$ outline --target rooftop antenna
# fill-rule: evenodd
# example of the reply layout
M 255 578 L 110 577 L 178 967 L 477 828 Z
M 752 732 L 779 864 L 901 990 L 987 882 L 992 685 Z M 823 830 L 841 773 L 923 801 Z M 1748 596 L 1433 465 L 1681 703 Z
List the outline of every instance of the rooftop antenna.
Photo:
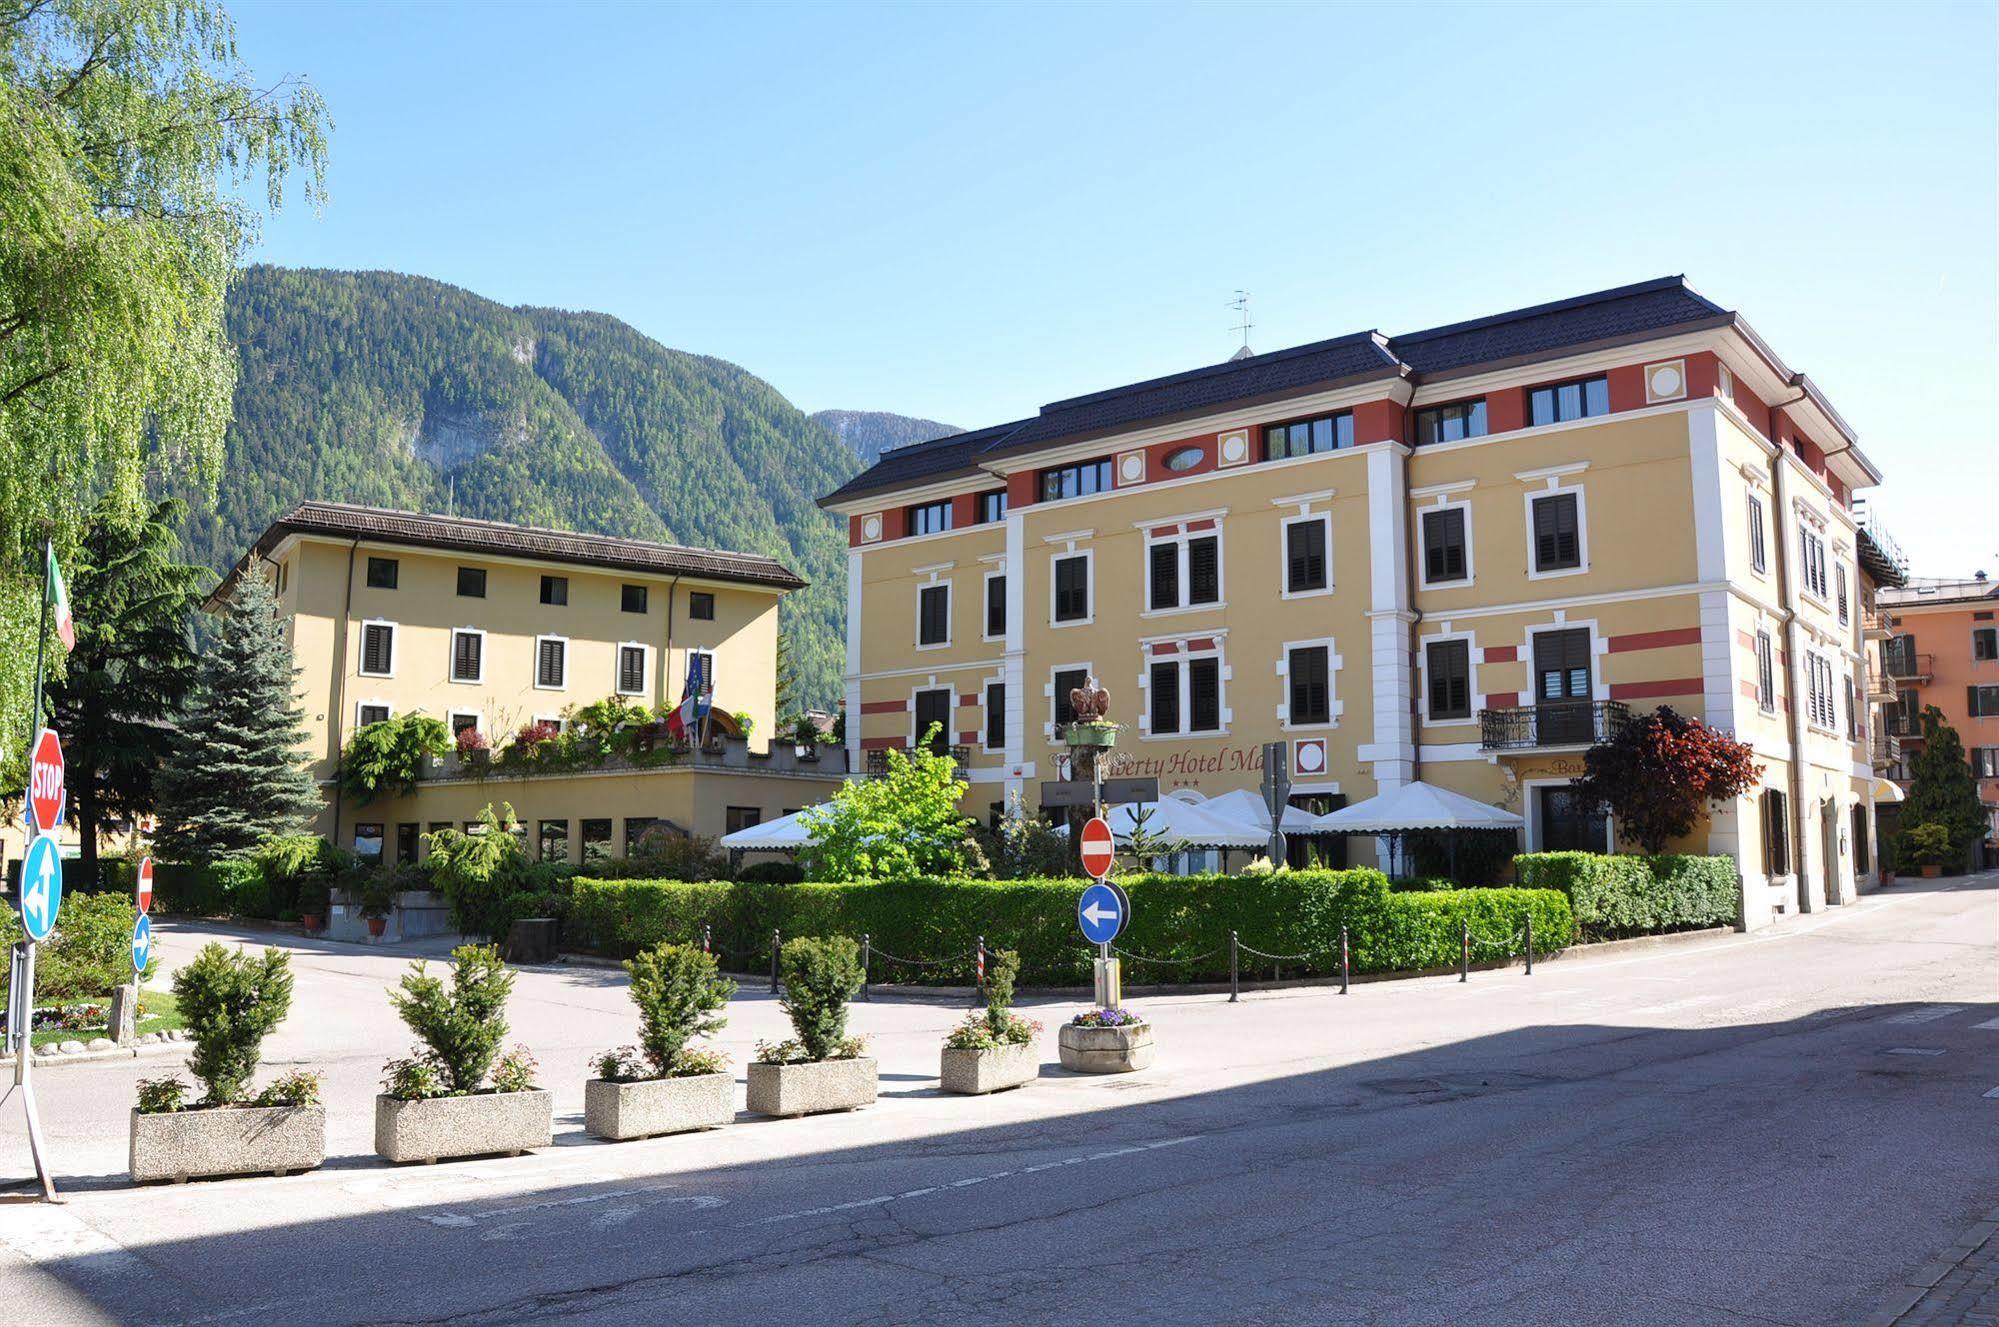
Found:
M 1248 311 L 1250 296 L 1246 290 L 1238 289 L 1227 307 L 1237 312 L 1237 321 L 1230 330 L 1240 333 L 1242 346 L 1229 358 L 1236 360 L 1247 358 L 1252 354 L 1249 344 L 1249 332 L 1254 325 L 1250 319 Z

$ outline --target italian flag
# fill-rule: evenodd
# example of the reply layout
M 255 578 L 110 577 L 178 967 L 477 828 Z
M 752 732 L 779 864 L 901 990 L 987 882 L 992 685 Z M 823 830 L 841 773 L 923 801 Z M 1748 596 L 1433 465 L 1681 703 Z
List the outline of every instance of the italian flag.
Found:
M 51 543 L 46 546 L 46 589 L 48 604 L 53 613 L 57 635 L 67 650 L 74 650 L 76 640 L 74 623 L 66 587 Z

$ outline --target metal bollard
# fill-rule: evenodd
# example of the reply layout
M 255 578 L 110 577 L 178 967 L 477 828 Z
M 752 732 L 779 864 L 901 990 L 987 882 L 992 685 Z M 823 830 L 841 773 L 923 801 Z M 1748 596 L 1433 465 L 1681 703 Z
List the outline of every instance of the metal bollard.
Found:
M 702 949 L 705 955 L 712 952 L 712 943 L 711 928 L 709 924 L 704 923 L 702 934 Z
M 1238 956 L 1239 942 L 1238 933 L 1232 929 L 1230 936 L 1230 989 L 1229 1002 L 1237 1002 L 1239 993 Z
M 982 995 L 985 982 L 985 963 L 986 949 L 982 934 L 976 937 L 975 952 L 975 983 L 972 993 L 972 1002 L 974 1007 L 978 1007 L 982 1002 Z
M 779 994 L 779 965 L 781 944 L 779 928 L 773 928 L 771 941 L 770 962 L 770 993 L 774 995 Z
M 1460 977 L 1461 983 L 1468 982 L 1469 960 L 1469 926 L 1468 922 L 1462 923 L 1461 938 L 1461 954 Z
M 1531 976 L 1533 972 L 1534 956 L 1534 950 L 1532 924 L 1531 915 L 1525 919 L 1525 975 Z
M 1350 989 L 1350 954 L 1347 927 L 1342 926 L 1340 937 L 1340 963 L 1341 981 L 1340 994 L 1347 995 Z
M 864 1001 L 871 1000 L 870 963 L 871 959 L 871 933 L 864 933 L 861 942 L 861 957 L 863 969 L 863 984 L 861 992 L 861 997 Z

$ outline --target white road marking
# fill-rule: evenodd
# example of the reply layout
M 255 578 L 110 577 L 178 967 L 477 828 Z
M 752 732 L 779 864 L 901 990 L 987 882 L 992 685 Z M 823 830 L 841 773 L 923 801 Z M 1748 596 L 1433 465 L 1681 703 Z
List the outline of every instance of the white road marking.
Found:
M 1884 1053 L 1896 1055 L 1932 1056 L 1941 1056 L 1946 1052 L 1942 1048 L 1893 1047 L 1889 1049 Z
M 1929 1022 L 1964 1012 L 1967 1007 L 1959 1005 L 1935 1005 L 1920 1009 L 1892 1016 L 1886 1021 L 1892 1024 L 1912 1024 Z
M 675 1187 L 670 1184 L 615 1190 L 470 1212 L 418 1213 L 417 1219 L 441 1228 L 463 1228 L 501 1216 L 511 1216 L 651 1194 Z M 688 1204 L 700 1211 L 726 1204 L 727 1200 L 713 1195 L 676 1195 L 652 1199 L 656 1202 Z
M 1978 1024 L 1973 1025 L 1975 1030 L 1999 1030 L 1999 1018 L 1995 1018 Z
M 1999 1099 L 1999 1087 L 1995 1087 L 1982 1095 L 1989 1099 Z

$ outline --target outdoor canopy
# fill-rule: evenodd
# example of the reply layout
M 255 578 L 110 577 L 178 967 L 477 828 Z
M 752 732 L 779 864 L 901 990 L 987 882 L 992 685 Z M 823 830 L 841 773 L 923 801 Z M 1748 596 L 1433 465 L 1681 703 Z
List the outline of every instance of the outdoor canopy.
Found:
M 1389 835 L 1428 829 L 1518 829 L 1525 824 L 1522 816 L 1419 780 L 1317 818 L 1313 823 L 1317 832 Z
M 1267 843 L 1271 817 L 1262 797 L 1251 789 L 1236 789 L 1197 804 L 1199 810 L 1212 816 L 1219 816 L 1241 826 L 1262 832 Z M 1319 832 L 1312 814 L 1297 807 L 1285 806 L 1281 821 L 1281 830 L 1287 835 L 1307 835 Z
M 1133 827 L 1142 811 L 1145 815 L 1144 828 L 1170 850 L 1185 847 L 1210 848 L 1262 848 L 1268 846 L 1268 829 L 1246 826 L 1210 812 L 1205 804 L 1195 805 L 1169 797 L 1155 802 L 1117 804 L 1107 808 L 1105 816 L 1118 843 L 1128 845 Z M 1068 833 L 1065 825 L 1057 828 L 1058 835 Z
M 803 812 L 795 812 L 775 819 L 726 834 L 718 841 L 724 849 L 754 851 L 791 851 L 806 846 L 810 841 L 809 831 L 802 821 Z

